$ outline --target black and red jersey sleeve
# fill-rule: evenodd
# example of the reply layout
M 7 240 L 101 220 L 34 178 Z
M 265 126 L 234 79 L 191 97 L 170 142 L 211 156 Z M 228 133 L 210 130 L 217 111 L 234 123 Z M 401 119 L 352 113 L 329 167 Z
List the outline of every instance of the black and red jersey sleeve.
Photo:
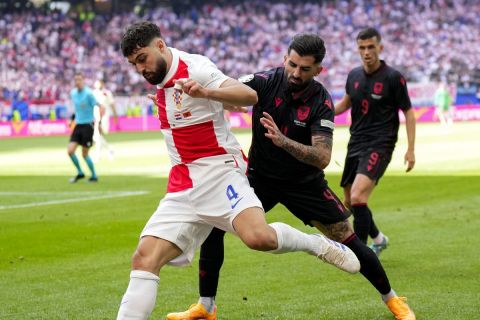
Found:
M 394 72 L 390 80 L 394 99 L 394 102 L 398 109 L 405 111 L 411 108 L 411 103 L 408 92 L 407 84 L 405 79 L 402 74 L 398 72 Z
M 264 96 L 264 92 L 268 86 L 268 80 L 271 76 L 272 75 L 268 72 L 261 72 L 253 74 L 245 75 L 239 78 L 238 80 L 251 88 L 256 91 L 259 97 Z
M 315 107 L 316 111 L 312 120 L 311 131 L 312 135 L 320 133 L 326 133 L 333 136 L 334 126 L 334 117 L 335 115 L 333 102 L 329 94 L 325 91 L 324 98 L 318 101 L 318 105 Z

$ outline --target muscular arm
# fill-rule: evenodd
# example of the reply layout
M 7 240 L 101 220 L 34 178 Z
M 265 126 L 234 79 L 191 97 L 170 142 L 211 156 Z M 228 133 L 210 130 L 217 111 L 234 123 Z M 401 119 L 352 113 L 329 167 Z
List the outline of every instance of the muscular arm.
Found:
M 331 158 L 332 144 L 332 137 L 326 134 L 319 134 L 312 136 L 312 146 L 305 145 L 283 136 L 281 144 L 281 147 L 293 156 L 298 160 L 305 163 L 316 167 L 323 170 L 327 167 L 329 163 Z
M 264 112 L 264 117 L 260 119 L 261 124 L 267 129 L 266 137 L 270 138 L 275 145 L 282 148 L 298 160 L 305 163 L 316 167 L 323 170 L 329 163 L 331 158 L 332 144 L 332 138 L 329 134 L 323 133 L 312 135 L 312 146 L 305 145 L 289 138 L 282 134 L 272 118 L 268 113 Z
M 351 107 L 351 103 L 350 98 L 348 94 L 345 94 L 345 95 L 340 102 L 335 105 L 335 115 L 338 115 L 344 112 L 350 108 Z
M 415 164 L 415 147 L 416 123 L 415 114 L 413 108 L 411 108 L 404 112 L 406 120 L 406 130 L 408 142 L 408 148 L 404 159 L 407 166 L 406 172 L 408 172 L 412 170 Z
M 225 105 L 238 106 L 242 106 L 253 105 L 257 103 L 258 99 L 256 91 L 236 80 L 230 78 L 224 81 L 219 88 L 214 89 L 210 88 L 205 88 L 195 81 L 191 80 L 183 81 L 179 80 L 175 82 L 183 85 L 183 91 L 187 94 L 195 98 L 201 98 L 210 99 L 221 102 Z

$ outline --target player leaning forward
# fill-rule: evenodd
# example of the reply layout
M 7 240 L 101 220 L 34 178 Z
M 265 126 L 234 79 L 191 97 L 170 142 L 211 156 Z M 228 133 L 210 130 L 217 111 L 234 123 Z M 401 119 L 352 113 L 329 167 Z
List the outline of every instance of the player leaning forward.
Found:
M 266 224 L 262 205 L 250 187 L 245 174 L 246 163 L 240 146 L 226 125 L 223 115 L 223 104 L 240 106 L 256 104 L 257 100 L 256 92 L 237 81 L 227 77 L 206 57 L 187 53 L 168 47 L 162 38 L 159 28 L 154 24 L 147 22 L 140 22 L 130 26 L 123 36 L 121 46 L 123 54 L 150 83 L 158 86 L 156 96 L 160 123 L 172 164 L 167 187 L 167 193 L 141 233 L 139 244 L 133 256 L 130 281 L 121 303 L 117 319 L 146 319 L 151 313 L 155 305 L 160 269 L 166 264 L 180 265 L 189 263 L 195 251 L 215 227 L 234 233 L 251 249 L 276 253 L 304 251 L 351 273 L 359 272 L 360 266 L 358 260 L 351 250 L 344 246 L 321 236 L 305 234 L 283 223 Z

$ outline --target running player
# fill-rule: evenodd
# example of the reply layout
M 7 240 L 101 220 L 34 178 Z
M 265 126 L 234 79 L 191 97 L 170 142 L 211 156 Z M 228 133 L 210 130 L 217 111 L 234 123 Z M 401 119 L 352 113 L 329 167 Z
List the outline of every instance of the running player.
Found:
M 408 148 L 404 158 L 408 172 L 413 169 L 415 162 L 414 144 L 415 140 L 415 115 L 411 105 L 406 82 L 402 74 L 378 58 L 383 50 L 380 33 L 375 28 L 368 28 L 361 31 L 357 37 L 357 45 L 362 62 L 362 66 L 354 69 L 349 73 L 346 84 L 346 93 L 342 100 L 335 106 L 335 113 L 340 114 L 351 108 L 352 123 L 350 127 L 351 134 L 341 182 L 344 189 L 345 203 L 352 210 L 354 217 L 354 230 L 363 243 L 367 243 L 369 235 L 373 240 L 372 249 L 378 255 L 388 246 L 388 239 L 378 228 L 375 223 L 368 202 L 371 194 L 386 170 L 391 158 L 397 139 L 399 124 L 399 109 L 405 114 Z
M 94 157 L 96 161 L 100 160 L 104 149 L 111 160 L 113 157 L 113 151 L 106 139 L 106 135 L 109 133 L 110 127 L 110 118 L 113 114 L 115 125 L 118 121 L 118 118 L 113 93 L 107 89 L 103 80 L 96 80 L 94 84 L 95 88 L 93 92 L 97 100 L 102 107 L 98 106 L 95 107 L 95 126 L 94 131 L 95 153 Z

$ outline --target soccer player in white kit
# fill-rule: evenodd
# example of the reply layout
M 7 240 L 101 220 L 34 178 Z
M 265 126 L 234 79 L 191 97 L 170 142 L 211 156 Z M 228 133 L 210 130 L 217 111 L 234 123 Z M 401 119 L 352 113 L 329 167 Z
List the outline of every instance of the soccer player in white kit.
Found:
M 318 235 L 305 234 L 283 223 L 266 223 L 262 206 L 249 184 L 245 174 L 246 160 L 239 144 L 228 128 L 223 115 L 223 104 L 238 106 L 251 105 L 257 103 L 257 96 L 255 91 L 237 81 L 226 76 L 207 58 L 201 55 L 189 54 L 167 46 L 161 36 L 160 30 L 155 24 L 148 22 L 139 22 L 130 26 L 123 36 L 121 46 L 123 54 L 148 82 L 157 85 L 156 98 L 161 129 L 165 139 L 172 166 L 168 180 L 167 193 L 142 231 L 138 246 L 132 258 L 132 268 L 129 285 L 123 297 L 116 319 L 147 319 L 155 306 L 160 270 L 165 264 L 185 265 L 190 263 L 196 250 L 203 242 L 214 227 L 234 233 L 251 249 L 273 253 L 304 251 L 347 272 L 356 273 L 360 268 L 359 261 L 351 250 L 340 244 Z
M 107 89 L 103 80 L 95 80 L 93 93 L 96 99 L 99 103 L 94 110 L 95 121 L 94 128 L 94 134 L 93 139 L 95 143 L 94 148 L 94 160 L 99 161 L 102 155 L 103 150 L 107 151 L 109 158 L 113 159 L 113 151 L 106 139 L 106 135 L 110 132 L 110 118 L 113 114 L 115 123 L 119 120 L 118 119 L 113 93 Z

